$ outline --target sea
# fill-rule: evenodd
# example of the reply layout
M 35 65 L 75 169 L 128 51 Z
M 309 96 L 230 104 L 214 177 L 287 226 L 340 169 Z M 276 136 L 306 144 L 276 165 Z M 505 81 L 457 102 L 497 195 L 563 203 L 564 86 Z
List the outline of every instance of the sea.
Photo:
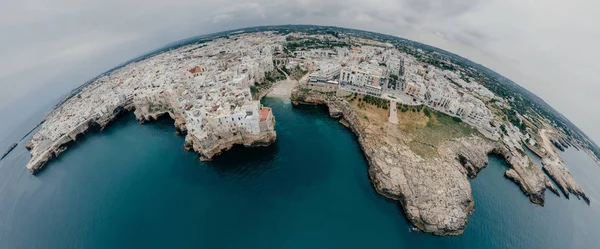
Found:
M 20 143 L 0 164 L 0 248 L 35 248 L 54 249 L 77 248 L 316 248 L 471 248 L 475 249 L 496 248 L 600 248 L 600 168 L 583 152 L 571 148 L 562 153 L 566 165 L 591 199 L 591 206 L 574 197 L 567 199 L 547 191 L 545 207 L 532 204 L 514 183 L 502 176 L 508 166 L 501 158 L 490 156 L 489 165 L 471 182 L 476 205 L 463 235 L 440 237 L 418 231 L 407 221 L 399 204 L 377 194 L 368 177 L 368 164 L 353 133 L 333 119 L 329 118 L 324 107 L 312 106 L 293 107 L 288 99 L 264 98 L 263 105 L 272 107 L 276 120 L 277 142 L 268 147 L 256 148 L 235 147 L 208 162 L 201 162 L 197 154 L 183 149 L 184 137 L 176 135 L 172 120 L 165 118 L 146 124 L 139 124 L 132 114 L 124 115 L 101 132 L 86 135 L 58 158 L 52 161 L 38 174 L 32 175 L 24 168 L 30 156 L 24 146 L 28 137 L 20 141 L 49 108 L 29 112 L 22 125 L 0 126 L 0 140 L 4 149 L 14 142 Z

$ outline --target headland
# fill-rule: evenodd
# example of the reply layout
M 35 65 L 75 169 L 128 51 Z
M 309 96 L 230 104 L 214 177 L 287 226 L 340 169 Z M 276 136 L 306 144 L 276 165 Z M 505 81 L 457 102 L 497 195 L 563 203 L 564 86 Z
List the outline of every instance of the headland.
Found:
M 473 178 L 488 164 L 488 154 L 495 154 L 503 158 L 510 167 L 505 173 L 505 177 L 514 181 L 533 203 L 544 206 L 546 188 L 558 195 L 557 185 L 568 199 L 569 193 L 585 200 L 589 205 L 590 200 L 573 178 L 555 150 L 569 146 L 590 150 L 586 143 L 569 136 L 564 129 L 550 125 L 545 113 L 525 108 L 521 114 L 514 106 L 524 106 L 487 88 L 496 84 L 479 71 L 449 60 L 435 61 L 439 54 L 425 52 L 409 45 L 378 39 L 367 39 L 356 34 L 311 29 L 303 32 L 262 32 L 236 33 L 179 47 L 129 64 L 95 80 L 71 95 L 50 113 L 28 143 L 32 158 L 26 168 L 35 174 L 51 159 L 56 157 L 83 134 L 93 130 L 101 130 L 122 113 L 132 111 L 141 123 L 154 120 L 163 115 L 169 115 L 174 121 L 177 132 L 185 136 L 185 148 L 200 153 L 200 160 L 208 160 L 237 144 L 248 146 L 266 146 L 276 141 L 275 118 L 269 107 L 262 107 L 259 101 L 278 82 L 278 86 L 270 95 L 290 98 L 293 104 L 327 105 L 331 117 L 336 118 L 354 132 L 369 163 L 369 176 L 377 193 L 399 202 L 409 221 L 420 230 L 438 235 L 457 235 L 462 233 L 475 206 L 469 178 Z M 533 164 L 524 149 L 529 148 L 543 158 L 543 167 Z
M 50 160 L 66 150 L 68 146 L 82 135 L 94 130 L 101 130 L 122 113 L 132 110 L 140 123 L 152 121 L 163 115 L 169 115 L 173 120 L 177 132 L 185 136 L 185 148 L 199 153 L 202 160 L 207 160 L 237 144 L 248 146 L 266 146 L 276 141 L 275 119 L 271 109 L 263 106 L 252 96 L 257 94 L 252 88 L 260 82 L 275 82 L 273 74 L 277 74 L 272 59 L 274 51 L 280 47 L 284 37 L 260 33 L 246 35 L 237 39 L 218 39 L 205 43 L 193 44 L 159 54 L 144 60 L 129 64 L 97 79 L 64 101 L 47 115 L 43 124 L 35 133 L 26 146 L 30 151 L 32 157 L 27 167 L 32 173 L 36 173 Z

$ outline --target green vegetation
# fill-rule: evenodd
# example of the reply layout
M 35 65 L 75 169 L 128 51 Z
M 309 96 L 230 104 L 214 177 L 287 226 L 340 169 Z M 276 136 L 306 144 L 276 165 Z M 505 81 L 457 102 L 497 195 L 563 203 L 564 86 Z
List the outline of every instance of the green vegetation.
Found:
M 278 70 L 272 70 L 274 71 L 267 72 L 265 75 L 265 80 L 270 83 L 274 83 L 278 81 L 284 80 L 286 79 L 285 75 Z
M 284 70 L 292 80 L 298 80 L 308 73 L 308 71 L 304 70 L 298 65 L 293 69 L 291 70 L 284 68 L 286 70 Z
M 502 134 L 508 135 L 508 133 L 504 124 L 501 124 L 500 126 L 500 130 L 504 133 Z
M 312 38 L 308 38 L 298 39 L 287 37 L 286 40 L 288 41 L 285 45 L 284 50 L 289 56 L 293 56 L 293 51 L 316 49 L 321 48 L 332 49 L 336 47 L 349 47 L 351 44 L 345 42 L 335 41 L 325 41 Z
M 525 156 L 527 155 L 523 150 L 522 148 L 515 146 L 516 151 L 517 150 L 520 155 L 521 153 L 521 156 Z
M 393 89 L 398 90 L 398 82 L 399 76 L 394 74 L 391 74 L 388 83 L 388 88 L 389 88 Z
M 264 90 L 269 89 L 272 85 L 272 83 L 267 81 L 268 82 L 255 82 L 255 84 L 254 85 L 250 87 L 251 93 L 253 97 L 254 98 L 258 98 L 258 95 Z
M 366 95 L 363 97 L 363 101 L 370 104 L 377 106 L 378 108 L 382 108 L 386 110 L 389 109 L 389 101 L 376 97 L 368 95 Z M 360 99 L 359 100 L 360 102 Z
M 411 112 L 420 112 L 423 110 L 427 110 L 427 113 L 423 113 L 429 117 L 429 114 L 428 113 L 433 111 L 434 110 L 428 110 L 425 106 L 421 105 L 413 105 L 397 104 L 397 110 L 401 110 L 399 111 L 404 112 L 410 111 Z
M 519 117 L 518 117 L 516 112 L 512 110 L 502 109 L 503 113 L 504 113 L 506 118 L 504 119 L 506 120 L 516 127 L 518 127 L 521 131 L 522 133 L 526 133 L 526 130 L 527 126 L 524 122 L 523 123 Z
M 430 110 L 427 108 L 426 107 L 423 111 L 424 113 L 427 117 L 431 117 L 431 115 L 432 115 Z
M 414 135 L 414 139 L 408 144 L 412 151 L 423 157 L 433 157 L 438 155 L 437 148 L 441 143 L 448 140 L 477 134 L 476 130 L 470 126 L 464 123 L 458 118 L 424 107 L 423 106 L 422 111 L 416 112 L 417 108 L 413 108 L 417 114 L 420 113 L 427 117 L 427 122 L 425 126 L 419 125 L 414 125 L 407 127 L 409 133 Z
M 285 80 L 285 75 L 284 75 L 280 72 L 278 70 L 274 70 L 265 74 L 265 81 L 263 82 L 255 82 L 255 84 L 254 85 L 250 87 L 251 95 L 252 93 L 253 98 L 258 98 L 261 92 L 265 90 L 270 89 L 274 83 L 278 81 Z

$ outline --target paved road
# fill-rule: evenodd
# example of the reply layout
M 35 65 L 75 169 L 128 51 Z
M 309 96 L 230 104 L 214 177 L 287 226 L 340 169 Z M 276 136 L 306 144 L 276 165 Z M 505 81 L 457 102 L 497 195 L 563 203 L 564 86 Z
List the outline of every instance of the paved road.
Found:
M 397 115 L 397 112 L 396 101 L 392 101 L 394 100 L 390 101 L 390 106 L 389 111 L 390 109 L 390 115 L 388 119 L 388 122 L 395 124 L 398 124 L 399 122 Z
M 407 105 L 419 105 L 423 104 L 423 103 L 417 100 L 418 101 L 413 101 L 413 97 L 403 93 L 394 93 L 392 94 L 388 93 L 384 93 L 383 95 L 382 93 L 382 98 L 385 99 L 392 101 L 394 101 Z

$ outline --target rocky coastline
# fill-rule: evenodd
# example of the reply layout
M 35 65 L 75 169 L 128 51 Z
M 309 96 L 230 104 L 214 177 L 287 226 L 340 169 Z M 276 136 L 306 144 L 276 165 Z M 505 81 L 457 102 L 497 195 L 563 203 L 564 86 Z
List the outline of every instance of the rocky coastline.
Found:
M 591 201 L 582 188 L 575 180 L 564 164 L 564 162 L 560 157 L 556 149 L 563 151 L 571 146 L 575 147 L 568 142 L 564 137 L 562 137 L 555 132 L 549 129 L 543 129 L 539 132 L 542 139 L 542 145 L 547 153 L 545 157 L 542 158 L 543 171 L 551 178 L 568 200 L 571 194 L 575 195 L 578 199 L 583 199 L 589 206 Z
M 590 200 L 581 187 L 578 183 L 576 183 L 570 172 L 566 168 L 563 163 L 560 159 L 556 157 L 550 158 L 544 158 L 542 162 L 544 171 L 558 186 L 558 187 L 568 200 L 570 193 L 574 195 L 579 199 L 583 199 L 590 206 Z M 558 191 L 554 192 L 558 194 Z
M 541 168 L 528 161 L 521 161 L 514 158 L 502 143 L 478 136 L 461 137 L 444 142 L 437 148 L 438 158 L 425 158 L 415 154 L 408 145 L 410 135 L 395 131 L 392 124 L 384 122 L 381 127 L 362 117 L 345 99 L 313 91 L 302 91 L 295 89 L 292 93 L 292 104 L 297 105 L 324 105 L 328 107 L 330 117 L 338 119 L 355 134 L 369 164 L 368 173 L 375 190 L 381 195 L 399 202 L 408 220 L 419 230 L 437 235 L 458 235 L 464 232 L 469 216 L 475 205 L 468 179 L 476 177 L 478 172 L 488 164 L 488 154 L 500 155 L 511 167 L 505 173 L 505 177 L 516 183 L 529 198 L 531 202 L 543 206 L 545 191 L 548 187 L 553 193 L 558 194 L 557 190 Z
M 101 130 L 123 112 L 133 112 L 140 123 L 152 121 L 166 114 L 173 120 L 177 132 L 185 137 L 185 148 L 199 153 L 202 160 L 208 160 L 237 144 L 248 146 L 264 146 L 272 143 L 276 140 L 275 119 L 270 108 L 262 106 L 258 100 L 272 84 L 262 84 L 257 82 L 273 82 L 282 77 L 275 77 L 276 68 L 274 58 L 285 41 L 285 37 L 277 34 L 269 33 L 253 33 L 213 39 L 201 44 L 196 43 L 178 46 L 114 69 L 97 77 L 73 91 L 50 112 L 25 146 L 30 150 L 31 158 L 27 167 L 33 174 L 41 170 L 48 161 L 64 152 L 79 137 L 93 130 Z M 256 88 L 266 90 L 258 93 Z
M 48 146 L 47 141 L 40 142 L 33 137 L 25 146 L 29 150 L 32 157 L 26 167 L 33 174 L 38 172 L 51 160 L 57 157 L 66 150 L 71 145 L 84 135 L 91 132 L 97 131 L 101 131 L 112 122 L 127 112 L 132 112 L 140 124 L 151 122 L 157 120 L 163 115 L 167 115 L 173 120 L 177 134 L 185 136 L 184 149 L 196 151 L 203 161 L 209 160 L 236 145 L 243 145 L 247 147 L 267 146 L 275 142 L 276 138 L 276 133 L 273 127 L 268 131 L 255 135 L 243 132 L 239 132 L 235 134 L 213 134 L 212 139 L 208 143 L 204 142 L 204 146 L 201 146 L 202 142 L 187 132 L 187 128 L 185 120 L 181 113 L 175 112 L 176 108 L 172 108 L 168 103 L 163 101 L 153 102 L 135 102 L 129 101 L 115 108 L 111 113 L 104 116 L 95 116 L 90 118 Z M 56 115 L 54 111 L 49 115 Z

